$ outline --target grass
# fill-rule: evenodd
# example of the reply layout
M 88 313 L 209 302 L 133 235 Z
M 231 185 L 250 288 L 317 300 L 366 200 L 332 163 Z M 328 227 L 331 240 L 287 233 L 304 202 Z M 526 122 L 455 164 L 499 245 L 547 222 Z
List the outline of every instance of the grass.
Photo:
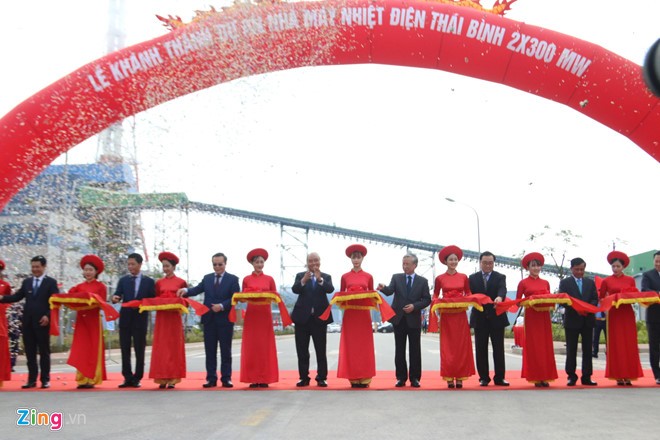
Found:
M 648 335 L 645 323 L 644 321 L 637 321 L 638 344 L 648 344 Z M 565 342 L 565 334 L 563 326 L 560 324 L 553 323 L 552 326 L 553 340 L 558 341 Z M 512 327 L 508 327 L 510 328 L 505 329 L 505 338 L 513 339 L 514 337 Z M 605 338 L 603 333 L 601 333 L 600 342 L 601 344 L 605 344 Z

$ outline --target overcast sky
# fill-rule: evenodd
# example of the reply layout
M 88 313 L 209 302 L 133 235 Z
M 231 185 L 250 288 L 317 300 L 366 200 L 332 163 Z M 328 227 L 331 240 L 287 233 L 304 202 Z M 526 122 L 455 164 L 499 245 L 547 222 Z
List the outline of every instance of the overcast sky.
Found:
M 473 207 L 480 216 L 481 247 L 509 257 L 542 247 L 528 242 L 529 235 L 549 226 L 554 230 L 567 229 L 582 236 L 567 257 L 579 255 L 588 260 L 588 269 L 610 273 L 604 257 L 614 245 L 631 255 L 660 247 L 657 213 L 659 163 L 628 139 L 565 106 L 503 86 L 439 71 L 387 66 L 369 65 L 306 68 L 241 79 L 180 98 L 138 115 L 134 120 L 141 191 L 184 192 L 193 200 L 272 214 L 477 250 L 476 220 L 470 207 L 445 201 L 446 196 Z M 36 0 L 27 2 L 2 2 L 0 36 L 0 115 L 76 68 L 103 56 L 106 50 L 107 10 L 106 1 Z M 648 47 L 660 36 L 660 3 L 656 0 L 519 0 L 506 17 L 585 39 L 641 64 Z M 229 270 L 242 276 L 250 271 L 243 257 L 252 247 L 268 247 L 276 258 L 265 270 L 279 277 L 278 229 L 196 215 L 190 216 L 190 278 L 198 279 L 209 270 L 208 257 L 218 249 L 231 254 Z M 126 4 L 127 45 L 135 44 L 167 33 L 154 16 L 172 14 L 189 19 L 195 9 L 206 9 L 210 1 L 143 0 Z M 310 246 L 323 252 L 325 268 L 337 278 L 351 267 L 343 253 L 346 242 L 311 235 Z M 380 281 L 388 281 L 391 273 L 400 269 L 401 250 L 373 247 L 364 267 Z M 165 236 L 146 218 L 148 248 L 173 247 L 182 233 L 173 225 Z M 99 148 L 95 137 L 69 151 L 69 163 L 94 161 Z M 466 263 L 458 269 L 470 273 L 475 265 Z M 132 138 L 126 139 L 127 152 L 133 150 Z M 179 220 L 167 217 L 168 226 Z

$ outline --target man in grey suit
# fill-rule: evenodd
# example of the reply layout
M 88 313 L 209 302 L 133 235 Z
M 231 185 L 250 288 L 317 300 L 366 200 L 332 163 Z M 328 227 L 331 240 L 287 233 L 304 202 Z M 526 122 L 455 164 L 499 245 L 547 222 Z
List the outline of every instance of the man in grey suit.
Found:
M 646 314 L 646 320 L 649 342 L 649 354 L 651 366 L 655 379 L 657 385 L 660 385 L 660 305 L 656 304 L 648 307 Z M 654 269 L 644 272 L 642 277 L 641 288 L 642 291 L 654 291 L 660 294 L 660 250 L 654 254 Z
M 394 326 L 395 348 L 396 387 L 404 387 L 408 378 L 412 387 L 419 388 L 422 370 L 421 363 L 421 328 L 422 324 L 421 311 L 431 303 L 428 280 L 414 273 L 418 263 L 418 258 L 413 254 L 408 253 L 403 258 L 403 273 L 393 275 L 388 287 L 381 283 L 377 286 L 377 290 L 388 296 L 394 294 L 392 307 L 396 314 L 390 321 Z M 409 372 L 406 360 L 406 340 L 408 340 L 410 368 Z

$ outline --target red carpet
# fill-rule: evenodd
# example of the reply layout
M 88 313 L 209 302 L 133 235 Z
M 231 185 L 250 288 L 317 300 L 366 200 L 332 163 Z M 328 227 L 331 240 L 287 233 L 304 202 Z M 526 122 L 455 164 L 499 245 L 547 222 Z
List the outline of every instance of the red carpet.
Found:
M 488 387 L 480 387 L 476 376 L 464 381 L 463 390 L 448 389 L 445 381 L 440 378 L 438 371 L 424 371 L 420 389 L 411 388 L 408 383 L 406 387 L 400 388 L 393 387 L 396 381 L 394 371 L 378 371 L 369 389 L 351 389 L 347 379 L 336 379 L 336 371 L 330 371 L 327 388 L 319 388 L 313 379 L 309 387 L 301 388 L 296 387 L 298 376 L 297 371 L 280 371 L 280 381 L 266 389 L 251 389 L 245 384 L 234 381 L 234 388 L 228 389 L 219 387 L 208 389 L 201 387 L 205 382 L 205 372 L 188 372 L 188 377 L 178 384 L 174 390 L 160 390 L 152 380 L 143 379 L 141 389 L 119 389 L 118 385 L 124 381 L 120 373 L 110 373 L 107 381 L 91 390 L 76 390 L 75 373 L 54 374 L 51 383 L 51 388 L 47 390 L 41 390 L 37 382 L 37 388 L 22 391 L 21 386 L 27 381 L 27 373 L 12 374 L 12 381 L 5 381 L 0 391 L 48 392 L 53 391 L 69 391 L 86 392 L 105 391 L 128 392 L 175 392 L 179 390 L 208 392 L 227 391 L 266 392 L 270 390 L 308 390 L 313 391 L 346 390 L 361 392 L 372 390 L 420 391 L 429 390 L 453 392 L 478 391 L 531 390 L 538 392 L 542 392 L 546 390 L 571 390 L 589 388 L 610 388 L 623 389 L 645 387 L 660 387 L 656 385 L 651 370 L 644 370 L 645 377 L 633 382 L 633 387 L 618 387 L 615 382 L 604 378 L 604 371 L 596 371 L 592 379 L 599 383 L 597 387 L 586 387 L 579 384 L 574 387 L 567 387 L 565 376 L 551 383 L 549 388 L 540 389 L 520 378 L 520 371 L 508 371 L 507 380 L 512 385 L 508 387 L 493 386 L 492 381 Z M 239 376 L 236 370 L 235 377 Z

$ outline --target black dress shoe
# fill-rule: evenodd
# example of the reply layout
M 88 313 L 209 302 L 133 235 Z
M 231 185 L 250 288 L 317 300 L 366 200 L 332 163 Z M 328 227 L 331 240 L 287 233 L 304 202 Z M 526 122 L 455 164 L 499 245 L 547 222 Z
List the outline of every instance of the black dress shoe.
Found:
M 326 380 L 322 379 L 316 381 L 318 387 L 328 387 Z
M 404 380 L 397 380 L 396 384 L 395 382 L 395 387 L 405 387 L 406 381 Z
M 139 381 L 135 381 L 132 383 L 132 387 L 135 388 L 140 388 L 141 386 L 141 382 Z
M 582 385 L 587 386 L 596 386 L 597 384 L 597 382 L 595 382 L 590 379 L 582 379 L 581 382 Z
M 42 382 L 41 389 L 49 389 L 50 387 L 50 382 L 46 381 L 47 382 Z
M 510 386 L 510 383 L 507 381 L 503 379 L 502 380 L 496 381 L 493 383 L 497 386 Z
M 259 388 L 268 388 L 269 386 L 268 384 L 264 383 L 260 383 L 258 384 Z
M 488 386 L 489 383 L 490 382 L 484 379 L 480 379 L 479 381 L 479 385 L 482 387 L 484 387 Z M 507 384 L 508 386 L 508 383 Z
M 569 378 L 567 382 L 567 386 L 568 386 L 572 387 L 576 385 L 577 380 L 573 378 Z
M 27 389 L 34 388 L 36 387 L 36 382 L 28 382 L 20 387 L 23 389 Z
M 175 388 L 175 384 L 168 384 L 167 387 L 167 389 L 173 389 Z
M 249 388 L 258 388 L 259 386 L 259 384 L 257 383 L 251 383 L 249 386 Z
M 160 384 L 159 387 L 159 389 L 165 389 L 167 385 L 165 384 Z
M 660 378 L 659 378 L 655 380 L 656 385 L 660 385 Z
M 133 382 L 125 381 L 119 385 L 118 388 L 126 388 L 133 387 Z
M 411 380 L 411 387 L 416 388 L 420 388 L 420 382 L 417 380 Z
M 229 380 L 224 380 L 226 381 L 222 381 L 222 387 L 225 388 L 233 388 L 233 383 Z
M 208 381 L 202 385 L 204 389 L 205 388 L 209 388 L 216 387 L 217 385 L 217 381 Z
M 94 384 L 82 384 L 77 386 L 77 389 L 90 389 L 94 388 Z
M 302 379 L 296 383 L 296 386 L 299 387 L 305 387 L 309 386 L 310 382 L 310 379 L 308 378 L 304 379 Z

